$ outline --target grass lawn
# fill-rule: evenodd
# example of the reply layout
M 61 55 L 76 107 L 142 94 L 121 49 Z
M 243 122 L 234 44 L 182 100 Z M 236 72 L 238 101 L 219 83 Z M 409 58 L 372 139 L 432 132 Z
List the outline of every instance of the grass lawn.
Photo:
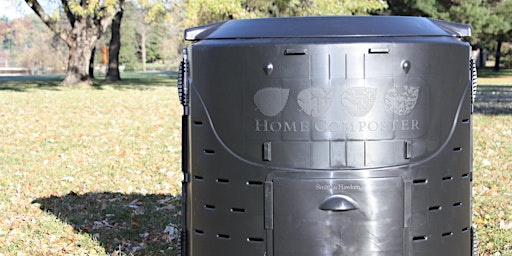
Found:
M 94 87 L 73 89 L 54 87 L 58 80 L 51 78 L 35 81 L 19 78 L 9 82 L 0 80 L 0 210 L 0 255 L 121 255 L 125 254 L 146 255 L 172 255 L 176 249 L 177 231 L 179 220 L 179 202 L 177 198 L 181 180 L 180 160 L 181 144 L 181 112 L 174 78 L 166 74 L 152 74 L 151 76 L 127 78 L 123 84 L 114 86 L 106 84 Z
M 484 70 L 479 78 L 479 88 L 475 105 L 474 126 L 474 175 L 473 198 L 473 222 L 476 227 L 479 243 L 479 251 L 481 255 L 512 255 L 512 204 L 509 204 L 512 200 L 512 108 L 512 70 L 506 70 L 499 74 Z
M 180 143 L 181 107 L 178 100 L 174 76 L 162 73 L 127 75 L 122 83 L 114 85 L 100 83 L 96 86 L 84 88 L 62 88 L 54 86 L 59 83 L 59 77 L 39 77 L 37 81 L 30 77 L 0 78 L 0 256 L 21 255 L 173 255 L 176 251 L 180 214 L 179 198 L 181 177 L 180 162 Z M 512 142 L 512 76 L 487 73 L 479 81 L 480 85 L 474 115 L 474 224 L 477 229 L 480 255 L 512 255 Z

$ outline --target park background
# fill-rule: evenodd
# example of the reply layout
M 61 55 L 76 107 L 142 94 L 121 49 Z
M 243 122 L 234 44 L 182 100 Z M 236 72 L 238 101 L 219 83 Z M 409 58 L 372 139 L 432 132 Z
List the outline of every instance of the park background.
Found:
M 473 118 L 474 144 L 473 222 L 477 229 L 479 255 L 512 255 L 512 193 L 511 184 L 512 142 L 512 57 L 509 43 L 512 39 L 512 0 L 387 0 L 344 1 L 268 0 L 100 0 L 96 1 L 64 0 L 3 0 L 0 20 L 0 255 L 172 255 L 176 253 L 180 219 L 181 149 L 181 112 L 176 85 L 176 70 L 181 57 L 181 49 L 187 45 L 182 38 L 184 28 L 230 19 L 289 16 L 322 15 L 408 15 L 430 17 L 473 25 L 473 37 L 465 39 L 472 45 L 479 69 L 479 82 Z M 70 57 L 77 48 L 68 39 L 82 17 L 106 23 L 90 38 L 84 38 L 81 42 L 92 42 L 86 59 L 77 61 L 85 74 L 70 74 Z M 28 5 L 42 7 L 38 16 Z M 118 58 L 111 58 L 115 52 L 117 36 Z M 69 75 L 79 79 L 68 80 Z

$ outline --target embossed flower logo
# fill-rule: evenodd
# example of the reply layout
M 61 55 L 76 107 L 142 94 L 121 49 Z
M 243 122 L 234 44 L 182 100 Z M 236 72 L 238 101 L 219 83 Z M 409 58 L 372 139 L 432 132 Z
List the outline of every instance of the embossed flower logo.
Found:
M 281 112 L 284 108 L 288 99 L 290 89 L 286 89 L 273 87 L 266 87 L 268 88 L 263 88 L 257 91 L 254 96 L 254 102 L 258 109 L 263 115 L 271 117 L 275 116 Z
M 393 89 L 389 90 L 385 96 L 385 103 L 390 111 L 398 115 L 405 115 L 410 113 L 414 108 L 417 102 L 419 94 L 419 87 L 405 86 L 395 86 Z
M 330 88 L 322 88 L 314 87 L 312 88 L 304 89 L 298 94 L 297 98 L 297 102 L 301 108 L 300 112 L 301 111 L 312 117 L 318 117 L 324 114 L 330 107 L 333 97 L 334 89 Z
M 354 87 L 346 90 L 343 92 L 341 100 L 342 104 L 348 111 L 351 115 L 360 117 L 366 115 L 371 109 L 375 103 L 377 90 L 376 88 L 362 87 Z

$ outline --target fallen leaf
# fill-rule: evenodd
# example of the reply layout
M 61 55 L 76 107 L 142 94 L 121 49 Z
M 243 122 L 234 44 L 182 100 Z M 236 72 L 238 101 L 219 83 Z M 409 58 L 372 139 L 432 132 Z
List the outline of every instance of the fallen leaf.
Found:
M 500 223 L 500 229 L 509 230 L 507 229 L 512 229 L 512 222 L 507 222 L 503 220 L 501 220 Z

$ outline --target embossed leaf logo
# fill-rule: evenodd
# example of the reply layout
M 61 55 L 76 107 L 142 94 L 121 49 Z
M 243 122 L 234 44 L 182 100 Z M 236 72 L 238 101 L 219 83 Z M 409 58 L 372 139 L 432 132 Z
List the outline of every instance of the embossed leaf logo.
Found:
M 334 89 L 330 88 L 322 88 L 315 87 L 311 88 L 305 89 L 298 94 L 297 98 L 297 102 L 301 108 L 301 110 L 308 115 L 314 117 L 318 117 L 322 115 L 329 109 L 332 102 Z
M 341 101 L 343 105 L 351 115 L 360 117 L 366 115 L 371 109 L 375 103 L 377 90 L 376 88 L 362 87 L 355 87 L 347 89 L 343 92 Z
M 259 90 L 255 93 L 254 98 L 254 102 L 258 109 L 263 115 L 271 117 L 275 116 L 281 112 L 284 108 L 288 100 L 289 94 L 290 89 L 286 89 L 273 87 L 268 87 Z
M 405 115 L 410 113 L 414 108 L 417 102 L 419 94 L 419 87 L 403 86 L 395 86 L 393 89 L 389 90 L 385 97 L 385 104 L 388 106 L 389 110 L 396 114 L 401 115 Z

